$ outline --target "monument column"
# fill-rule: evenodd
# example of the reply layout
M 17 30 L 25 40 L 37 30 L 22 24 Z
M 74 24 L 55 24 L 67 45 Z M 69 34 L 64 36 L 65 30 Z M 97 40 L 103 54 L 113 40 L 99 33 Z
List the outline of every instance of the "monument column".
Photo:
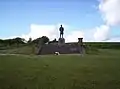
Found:
M 61 24 L 61 27 L 59 29 L 60 33 L 60 37 L 58 41 L 58 44 L 61 45 L 65 44 L 65 40 L 63 36 L 64 32 L 64 29 Z
M 80 54 L 83 54 L 83 38 L 78 38 L 78 42 L 79 50 Z

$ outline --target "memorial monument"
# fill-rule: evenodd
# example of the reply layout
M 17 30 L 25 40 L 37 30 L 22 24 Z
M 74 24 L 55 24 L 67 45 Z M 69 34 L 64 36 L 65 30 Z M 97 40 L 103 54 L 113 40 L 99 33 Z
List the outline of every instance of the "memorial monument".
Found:
M 60 45 L 65 44 L 65 40 L 63 36 L 64 32 L 64 29 L 61 24 L 61 27 L 59 29 L 60 33 L 60 37 L 58 41 L 59 46 Z
M 53 44 L 55 43 L 46 44 L 41 47 L 41 50 L 40 48 L 38 54 L 41 55 L 55 54 L 55 52 L 57 52 L 61 54 L 83 54 L 84 47 L 83 46 L 83 38 L 78 38 L 78 42 L 74 42 L 73 44 L 73 42 L 65 43 L 65 39 L 63 35 L 64 35 L 64 27 L 61 25 L 59 29 L 60 35 L 60 36 L 57 42 L 59 43 L 57 43 Z

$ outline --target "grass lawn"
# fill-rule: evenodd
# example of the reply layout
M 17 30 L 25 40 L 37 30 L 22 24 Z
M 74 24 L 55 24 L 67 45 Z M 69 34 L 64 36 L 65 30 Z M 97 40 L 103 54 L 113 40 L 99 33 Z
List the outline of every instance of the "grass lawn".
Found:
M 79 55 L 72 55 L 48 56 L 43 56 L 23 55 L 0 55 L 0 89 L 120 89 L 120 50 L 101 50 L 101 52 L 99 54 L 93 55 L 94 54 L 81 56 Z

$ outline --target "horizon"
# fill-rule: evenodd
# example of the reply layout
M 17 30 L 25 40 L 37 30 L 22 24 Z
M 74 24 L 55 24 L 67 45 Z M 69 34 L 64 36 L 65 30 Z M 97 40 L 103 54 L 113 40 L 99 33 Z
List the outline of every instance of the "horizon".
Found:
M 19 37 L 23 38 L 27 40 L 31 37 L 33 39 L 43 36 L 47 36 L 51 40 L 60 38 L 59 37 L 59 28 L 61 24 L 62 24 L 65 30 L 64 33 L 64 37 L 66 40 L 66 42 L 74 42 L 78 41 L 78 38 L 82 37 L 84 42 L 120 42 L 120 10 L 119 12 L 120 4 L 120 0 L 73 0 L 75 1 L 61 0 L 56 1 L 54 0 L 33 0 L 27 0 L 23 1 L 17 0 L 19 1 L 9 0 L 0 0 L 0 13 L 1 11 L 0 17 L 1 21 L 0 26 L 0 39 L 4 39 L 11 38 Z

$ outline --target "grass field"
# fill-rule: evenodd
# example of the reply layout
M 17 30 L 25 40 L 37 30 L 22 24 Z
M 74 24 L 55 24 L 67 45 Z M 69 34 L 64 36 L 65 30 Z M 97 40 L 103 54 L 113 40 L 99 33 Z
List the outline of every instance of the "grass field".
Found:
M 64 55 L 56 56 L 50 55 L 44 56 L 24 55 L 0 55 L 0 89 L 120 89 L 120 50 L 112 50 L 108 49 L 110 50 L 100 50 L 100 53 L 96 54 L 96 55 L 91 54 L 82 56 L 78 55 Z

